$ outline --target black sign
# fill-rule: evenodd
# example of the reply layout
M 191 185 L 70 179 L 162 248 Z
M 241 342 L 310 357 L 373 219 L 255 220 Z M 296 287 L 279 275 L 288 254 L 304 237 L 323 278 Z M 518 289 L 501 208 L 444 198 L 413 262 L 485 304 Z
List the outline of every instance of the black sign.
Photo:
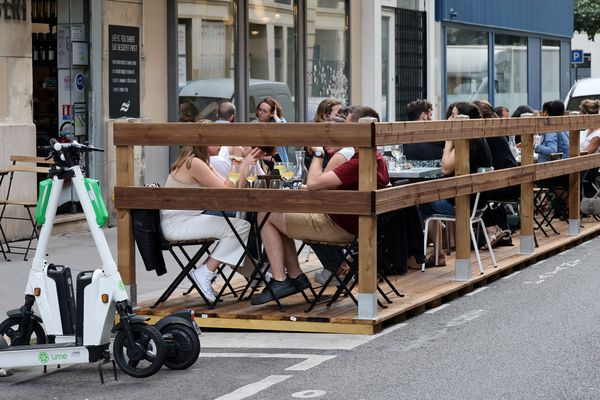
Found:
M 109 118 L 115 118 L 128 117 L 139 118 L 140 114 L 139 55 L 139 27 L 134 27 L 109 25 L 108 29 L 109 37 Z

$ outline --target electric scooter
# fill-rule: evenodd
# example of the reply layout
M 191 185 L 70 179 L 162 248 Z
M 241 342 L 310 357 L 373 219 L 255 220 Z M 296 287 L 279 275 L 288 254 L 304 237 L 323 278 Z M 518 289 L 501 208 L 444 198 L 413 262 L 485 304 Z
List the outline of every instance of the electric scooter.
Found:
M 38 226 L 42 225 L 36 250 L 25 291 L 25 302 L 22 307 L 8 312 L 8 318 L 0 324 L 0 367 L 5 368 L 28 366 L 46 366 L 99 362 L 98 366 L 101 382 L 104 383 L 102 365 L 112 362 L 115 379 L 117 379 L 115 363 L 128 375 L 139 378 L 151 376 L 164 365 L 173 369 L 186 369 L 196 361 L 200 351 L 199 330 L 191 310 L 180 311 L 162 319 L 154 326 L 145 323 L 150 318 L 135 315 L 129 301 L 124 285 L 101 228 L 108 220 L 108 214 L 100 193 L 98 181 L 83 176 L 83 168 L 79 165 L 82 154 L 103 150 L 76 142 L 60 143 L 54 141 L 48 148 L 54 163 L 49 172 L 50 179 L 41 182 L 36 214 Z M 102 268 L 77 274 L 75 294 L 70 267 L 51 264 L 44 259 L 47 250 L 63 183 L 69 177 L 76 191 L 102 262 Z M 116 333 L 113 345 L 113 361 L 109 349 L 111 333 Z M 39 316 L 32 310 L 35 303 L 39 311 Z M 116 313 L 120 322 L 114 323 Z

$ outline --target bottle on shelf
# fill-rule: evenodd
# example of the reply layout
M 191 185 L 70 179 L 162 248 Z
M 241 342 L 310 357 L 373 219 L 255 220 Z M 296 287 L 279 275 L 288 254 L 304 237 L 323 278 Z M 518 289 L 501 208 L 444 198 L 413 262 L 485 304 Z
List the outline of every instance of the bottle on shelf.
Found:
M 50 18 L 53 19 L 57 17 L 57 0 L 50 0 Z
M 47 61 L 54 61 L 55 59 L 55 49 L 53 41 L 53 37 L 52 33 L 48 32 L 50 33 L 46 33 L 46 37 L 47 55 Z
M 32 32 L 32 57 L 34 62 L 39 61 L 39 57 L 38 38 L 38 34 L 34 32 L 33 34 Z
M 45 1 L 43 0 L 36 0 L 36 10 L 37 10 L 36 14 L 36 18 L 39 19 L 44 19 L 45 17 Z

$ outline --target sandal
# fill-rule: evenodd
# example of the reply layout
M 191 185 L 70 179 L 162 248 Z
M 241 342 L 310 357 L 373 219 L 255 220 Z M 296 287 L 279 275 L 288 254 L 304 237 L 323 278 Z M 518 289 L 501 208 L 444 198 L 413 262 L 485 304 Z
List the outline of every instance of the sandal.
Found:
M 446 261 L 444 257 L 438 257 L 438 264 L 435 264 L 435 255 L 430 255 L 430 256 L 426 258 L 425 264 L 426 268 L 435 267 L 445 267 L 446 265 Z

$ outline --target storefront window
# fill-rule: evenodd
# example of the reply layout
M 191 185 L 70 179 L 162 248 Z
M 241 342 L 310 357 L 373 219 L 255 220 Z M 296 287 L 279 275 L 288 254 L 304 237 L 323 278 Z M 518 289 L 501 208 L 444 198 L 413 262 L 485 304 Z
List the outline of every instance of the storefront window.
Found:
M 507 107 L 511 112 L 519 106 L 527 104 L 528 100 L 527 93 L 527 38 L 508 35 L 495 35 L 494 57 L 495 77 L 494 83 L 495 99 L 495 105 L 499 105 Z
M 347 47 L 348 43 L 348 2 L 344 0 L 307 0 L 306 5 L 306 13 L 307 17 L 306 26 L 307 56 L 306 64 L 307 74 L 307 94 L 308 98 L 307 121 L 312 120 L 317 107 L 320 101 L 325 98 L 334 98 L 339 100 L 345 105 L 349 105 L 349 63 Z
M 234 22 L 232 1 L 180 0 L 178 4 L 178 72 L 180 112 L 180 119 L 208 119 L 215 120 L 218 104 L 223 101 L 231 101 L 234 95 L 235 87 L 233 78 L 234 70 L 233 58 L 234 44 Z
M 250 82 L 248 90 L 249 109 L 248 113 L 250 121 L 256 119 L 256 106 L 263 99 L 267 97 L 275 98 L 281 105 L 283 110 L 283 117 L 288 121 L 295 121 L 295 89 L 296 75 L 294 66 L 295 58 L 295 37 L 296 33 L 292 1 L 284 1 L 250 0 L 249 7 L 248 51 L 250 69 Z
M 447 92 L 447 104 L 459 101 L 488 100 L 488 36 L 486 32 L 456 28 L 447 28 L 446 72 Z
M 541 69 L 542 73 L 542 102 L 560 99 L 560 42 L 558 41 L 544 39 L 542 42 L 542 65 Z

